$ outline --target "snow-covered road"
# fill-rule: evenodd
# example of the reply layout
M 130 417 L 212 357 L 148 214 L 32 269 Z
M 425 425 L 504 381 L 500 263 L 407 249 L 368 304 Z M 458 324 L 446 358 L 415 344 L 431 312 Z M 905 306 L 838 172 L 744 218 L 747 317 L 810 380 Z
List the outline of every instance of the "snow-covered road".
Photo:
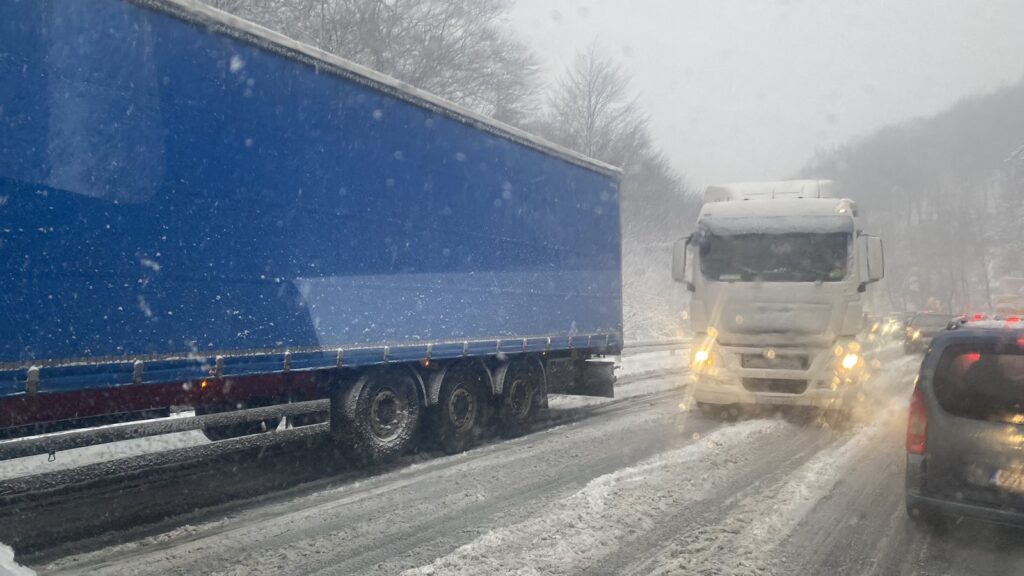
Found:
M 923 536 L 904 518 L 902 491 L 903 425 L 916 359 L 894 360 L 876 382 L 876 401 L 859 422 L 838 430 L 819 423 L 772 417 L 721 423 L 690 409 L 680 375 L 660 376 L 623 385 L 621 400 L 586 405 L 588 416 L 514 440 L 495 442 L 462 455 L 420 459 L 397 468 L 331 484 L 314 483 L 204 511 L 165 523 L 162 528 L 119 538 L 123 543 L 31 566 L 43 573 L 80 574 L 753 574 L 958 574 L 1020 573 L 1024 568 L 1019 532 L 965 522 L 944 537 Z M 553 411 L 579 408 L 571 399 L 555 398 Z

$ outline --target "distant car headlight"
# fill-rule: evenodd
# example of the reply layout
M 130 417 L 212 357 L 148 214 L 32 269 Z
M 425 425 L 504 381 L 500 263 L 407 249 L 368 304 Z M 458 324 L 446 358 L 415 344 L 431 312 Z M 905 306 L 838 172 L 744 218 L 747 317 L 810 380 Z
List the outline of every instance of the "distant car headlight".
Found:
M 921 336 L 921 331 L 919 330 L 915 330 L 911 335 L 911 340 L 916 340 L 920 338 Z
M 858 363 L 860 359 L 859 355 L 855 353 L 850 353 L 843 357 L 841 364 L 844 369 L 849 370 L 854 368 Z

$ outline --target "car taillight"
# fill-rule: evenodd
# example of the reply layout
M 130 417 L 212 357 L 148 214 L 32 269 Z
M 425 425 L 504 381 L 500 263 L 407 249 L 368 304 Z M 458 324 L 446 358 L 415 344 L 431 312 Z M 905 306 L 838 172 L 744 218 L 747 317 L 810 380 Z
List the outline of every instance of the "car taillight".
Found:
M 923 395 L 919 388 L 915 386 L 911 400 L 908 421 L 906 441 L 906 449 L 908 453 L 915 454 L 923 454 L 927 446 L 927 409 Z

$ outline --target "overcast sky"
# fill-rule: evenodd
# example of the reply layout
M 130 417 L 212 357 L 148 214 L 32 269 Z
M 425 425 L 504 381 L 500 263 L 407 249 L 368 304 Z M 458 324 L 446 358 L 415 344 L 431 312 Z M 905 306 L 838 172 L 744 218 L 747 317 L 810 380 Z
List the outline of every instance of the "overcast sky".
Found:
M 938 112 L 966 96 L 1014 82 L 1024 76 L 1024 0 L 557 0 L 517 0 L 511 21 L 553 75 L 566 65 L 577 51 L 596 41 L 631 71 L 644 108 L 651 115 L 654 134 L 674 164 L 695 186 L 722 181 L 768 179 L 790 176 L 819 148 L 839 144 L 895 121 Z

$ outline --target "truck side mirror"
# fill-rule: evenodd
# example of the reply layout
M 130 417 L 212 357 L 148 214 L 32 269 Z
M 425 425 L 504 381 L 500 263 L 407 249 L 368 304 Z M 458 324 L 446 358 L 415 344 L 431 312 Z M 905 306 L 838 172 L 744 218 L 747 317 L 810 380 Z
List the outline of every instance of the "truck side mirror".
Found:
M 866 236 L 867 257 L 868 269 L 867 281 L 870 283 L 876 282 L 884 278 L 884 252 L 882 240 L 876 236 Z
M 687 259 L 689 253 L 690 237 L 678 239 L 674 244 L 672 260 L 672 276 L 674 281 L 686 284 L 688 290 L 693 292 L 692 271 L 688 266 Z
M 861 234 L 858 239 L 860 246 L 862 262 L 860 267 L 861 273 L 861 282 L 858 288 L 858 292 L 864 292 L 867 284 L 873 283 L 881 280 L 884 276 L 884 253 L 882 241 L 879 237 L 865 234 Z

